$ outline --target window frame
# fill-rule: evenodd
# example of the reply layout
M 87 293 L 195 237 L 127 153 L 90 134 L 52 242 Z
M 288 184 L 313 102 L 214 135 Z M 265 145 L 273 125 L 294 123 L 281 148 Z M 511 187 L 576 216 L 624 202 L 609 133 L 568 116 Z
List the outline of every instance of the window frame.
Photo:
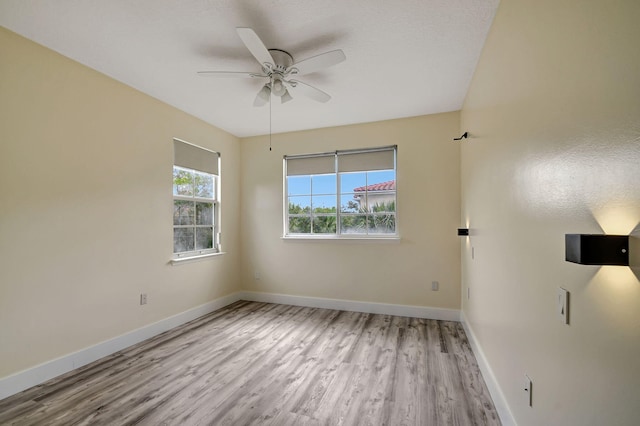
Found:
M 187 225 L 176 224 L 174 219 L 172 219 L 172 261 L 176 261 L 192 259 L 210 256 L 221 253 L 220 238 L 220 154 L 216 152 L 188 143 L 178 139 L 174 139 L 174 150 L 177 143 L 188 145 L 191 149 L 196 148 L 206 152 L 206 154 L 214 154 L 216 163 L 213 169 L 218 173 L 216 174 L 209 171 L 198 170 L 205 167 L 195 164 L 196 168 L 178 164 L 175 153 L 172 169 L 172 208 L 173 214 L 175 217 L 175 201 L 185 201 L 193 203 L 194 219 L 193 224 Z M 176 169 L 193 173 L 194 179 L 196 174 L 205 175 L 211 177 L 213 186 L 211 197 L 206 197 L 198 196 L 195 189 L 195 180 L 193 183 L 193 191 L 192 195 L 182 195 L 174 193 L 174 189 L 175 181 L 173 177 Z M 175 252 L 175 229 L 193 229 L 194 246 L 194 250 L 179 252 Z M 211 216 L 212 224 L 197 225 L 197 203 L 210 203 L 212 206 Z M 197 249 L 197 228 L 212 228 L 212 248 Z
M 331 152 L 295 155 L 284 155 L 283 160 L 283 239 L 310 239 L 319 240 L 323 239 L 354 240 L 400 240 L 398 221 L 397 145 L 372 148 L 341 150 Z M 395 178 L 395 189 L 383 191 L 387 194 L 393 194 L 394 209 L 392 213 L 394 217 L 394 233 L 371 233 L 367 225 L 367 233 L 343 233 L 341 227 L 341 217 L 364 215 L 369 221 L 369 217 L 376 216 L 375 212 L 369 210 L 365 213 L 358 213 L 342 212 L 342 202 L 341 181 L 342 175 L 349 173 L 365 173 L 365 188 L 369 186 L 368 179 L 368 173 L 389 169 L 380 169 L 340 172 L 339 159 L 342 155 L 374 153 L 383 151 L 393 151 L 393 170 Z M 311 193 L 297 196 L 309 196 L 311 200 L 316 196 L 329 195 L 336 195 L 336 212 L 332 214 L 320 213 L 316 215 L 311 207 L 308 215 L 304 214 L 289 214 L 289 197 L 288 178 L 292 176 L 311 176 L 310 189 Z M 334 217 L 336 222 L 336 229 L 334 233 L 289 233 L 289 217 L 310 217 L 310 230 L 313 231 L 313 217 L 326 216 Z M 312 159 L 316 157 L 328 157 L 333 155 L 333 171 L 329 173 L 322 173 L 296 174 L 289 176 L 287 168 L 288 160 L 297 159 Z M 336 185 L 334 194 L 313 194 L 313 176 L 331 175 L 335 177 Z

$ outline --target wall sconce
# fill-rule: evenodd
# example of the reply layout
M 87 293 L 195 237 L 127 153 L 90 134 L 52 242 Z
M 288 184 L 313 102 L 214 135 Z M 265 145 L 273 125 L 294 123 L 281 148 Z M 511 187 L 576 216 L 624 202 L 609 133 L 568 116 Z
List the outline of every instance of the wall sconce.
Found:
M 467 228 L 458 228 L 457 231 L 457 235 L 460 236 L 469 236 L 469 229 Z
M 586 265 L 614 265 L 629 266 L 629 237 L 620 235 L 569 234 L 565 234 L 565 249 L 566 261 Z

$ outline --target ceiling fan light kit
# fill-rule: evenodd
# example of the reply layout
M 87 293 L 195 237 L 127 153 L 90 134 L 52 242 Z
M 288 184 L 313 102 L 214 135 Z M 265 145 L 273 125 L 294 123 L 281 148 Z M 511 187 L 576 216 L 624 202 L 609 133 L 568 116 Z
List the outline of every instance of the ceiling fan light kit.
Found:
M 281 97 L 281 102 L 284 103 L 285 103 L 293 99 L 293 97 L 289 94 L 288 90 L 285 90 L 285 92 Z
M 305 75 L 335 65 L 344 61 L 346 57 L 343 51 L 338 49 L 320 54 L 295 63 L 291 54 L 281 49 L 267 49 L 262 41 L 251 28 L 237 27 L 237 33 L 247 48 L 261 65 L 261 72 L 209 71 L 200 71 L 197 75 L 230 78 L 265 78 L 269 80 L 257 94 L 253 104 L 255 107 L 263 106 L 269 101 L 271 94 L 280 98 L 282 104 L 295 99 L 289 90 L 290 88 L 295 96 L 300 93 L 312 99 L 323 103 L 330 100 L 331 96 L 315 87 L 297 80 L 289 79 L 290 76 Z
M 270 83 L 266 83 L 257 94 L 253 105 L 257 107 L 265 105 L 269 100 L 270 98 L 271 91 L 270 87 Z

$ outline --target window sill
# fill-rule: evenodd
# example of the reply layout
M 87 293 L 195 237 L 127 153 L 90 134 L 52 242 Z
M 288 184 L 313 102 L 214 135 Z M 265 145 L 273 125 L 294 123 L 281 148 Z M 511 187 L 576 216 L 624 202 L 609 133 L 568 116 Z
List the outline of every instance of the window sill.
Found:
M 285 241 L 305 241 L 303 242 L 315 241 L 330 242 L 339 241 L 355 243 L 400 243 L 401 239 L 400 236 L 332 236 L 334 235 L 326 236 L 322 235 L 315 236 L 298 235 L 294 236 L 282 236 L 281 239 Z
M 226 254 L 226 252 L 216 252 L 214 253 L 210 253 L 185 257 L 170 259 L 169 263 L 173 265 L 191 262 L 201 260 Z

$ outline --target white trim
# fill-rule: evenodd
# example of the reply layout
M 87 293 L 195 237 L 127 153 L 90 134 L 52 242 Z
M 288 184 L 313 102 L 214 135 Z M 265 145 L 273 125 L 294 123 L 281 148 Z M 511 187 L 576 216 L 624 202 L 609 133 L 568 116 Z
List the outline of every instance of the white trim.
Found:
M 208 253 L 190 256 L 186 257 L 181 257 L 172 259 L 168 262 L 174 265 L 179 264 L 184 262 L 193 261 L 204 259 L 206 258 L 218 256 L 226 254 L 226 252 L 210 252 L 212 253 Z
M 344 236 L 345 234 L 340 235 L 340 236 L 332 234 L 309 234 L 305 235 L 301 234 L 289 234 L 281 237 L 282 240 L 287 241 L 325 241 L 323 242 L 332 241 L 337 241 L 360 242 L 371 243 L 373 242 L 378 243 L 382 242 L 389 243 L 400 243 L 401 239 L 399 235 L 388 236 L 390 237 L 378 236 Z
M 86 348 L 0 379 L 0 400 L 97 360 L 183 324 L 240 300 L 242 293 L 233 293 L 172 316 Z
M 517 424 L 510 410 L 501 388 L 479 343 L 463 311 L 460 311 L 460 319 L 478 364 L 480 370 L 488 389 L 499 417 L 503 426 L 516 426 Z
M 451 321 L 460 321 L 460 311 L 455 309 L 438 308 L 408 305 L 403 305 L 336 299 L 312 297 L 279 294 L 258 292 L 241 292 L 239 298 L 243 300 L 311 307 L 349 311 L 392 315 L 409 317 L 422 318 Z

